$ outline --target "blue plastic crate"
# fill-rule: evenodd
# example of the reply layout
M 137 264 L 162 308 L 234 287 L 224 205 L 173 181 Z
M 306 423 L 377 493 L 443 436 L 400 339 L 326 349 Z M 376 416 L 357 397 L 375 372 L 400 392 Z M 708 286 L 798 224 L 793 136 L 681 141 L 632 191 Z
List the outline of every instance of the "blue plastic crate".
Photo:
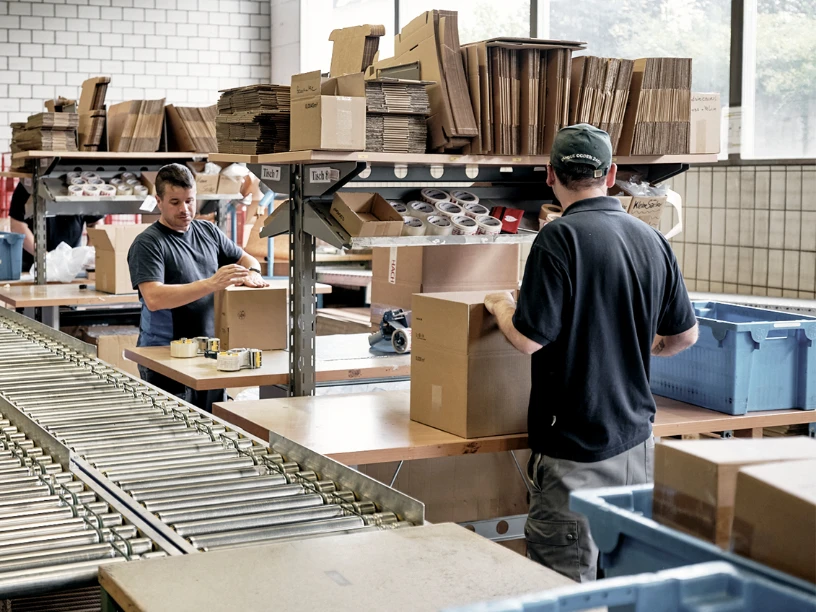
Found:
M 603 580 L 569 586 L 516 598 L 476 604 L 455 609 L 448 612 L 562 612 L 586 610 L 605 606 L 611 612 L 812 612 L 816 606 L 816 598 L 758 577 L 744 574 L 728 563 L 711 562 L 649 574 Z
M 700 328 L 699 340 L 693 347 L 673 357 L 651 359 L 651 386 L 653 393 L 729 414 L 738 415 L 753 411 L 788 409 L 816 410 L 816 317 L 715 302 L 698 302 L 693 304 Z
M 21 277 L 23 244 L 24 234 L 5 232 L 0 232 L 0 281 L 17 280 Z
M 742 571 L 807 593 L 816 598 L 816 585 L 749 559 L 724 550 L 710 543 L 652 521 L 652 507 L 653 485 L 596 489 L 573 492 L 570 496 L 570 509 L 587 517 L 592 535 L 600 551 L 599 565 L 609 577 L 625 576 L 713 561 L 726 561 Z

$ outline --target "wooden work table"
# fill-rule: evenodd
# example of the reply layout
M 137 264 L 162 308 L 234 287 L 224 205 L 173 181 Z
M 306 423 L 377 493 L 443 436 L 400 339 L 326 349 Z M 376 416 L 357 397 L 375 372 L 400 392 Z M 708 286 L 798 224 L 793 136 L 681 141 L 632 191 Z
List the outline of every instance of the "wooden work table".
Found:
M 265 387 L 289 384 L 289 352 L 285 350 L 263 351 L 262 367 L 252 370 L 247 369 L 236 372 L 218 372 L 215 361 L 201 356 L 187 359 L 171 358 L 169 346 L 125 349 L 124 354 L 126 358 L 195 390 L 207 390 L 231 387 L 261 386 L 263 394 Z M 350 334 L 346 335 L 321 336 L 316 339 L 316 380 L 321 382 L 408 377 L 410 370 L 410 355 L 374 355 L 369 351 L 368 334 Z
M 264 440 L 273 432 L 347 465 L 369 464 L 517 450 L 527 448 L 527 433 L 481 438 L 467 439 L 409 420 L 410 391 L 384 392 L 334 395 L 218 403 L 214 404 L 213 412 L 217 416 Z M 657 408 L 654 431 L 656 437 L 726 431 L 751 431 L 764 427 L 816 422 L 816 411 L 791 410 L 751 413 L 741 416 L 731 416 L 662 397 L 656 396 Z
M 456 525 L 439 524 L 308 539 L 102 566 L 99 572 L 99 581 L 103 591 L 103 612 L 113 612 L 118 609 L 136 612 L 275 609 L 297 612 L 328 610 L 335 612 L 358 612 L 377 610 L 437 611 L 496 598 L 510 597 L 574 585 L 571 580 Z

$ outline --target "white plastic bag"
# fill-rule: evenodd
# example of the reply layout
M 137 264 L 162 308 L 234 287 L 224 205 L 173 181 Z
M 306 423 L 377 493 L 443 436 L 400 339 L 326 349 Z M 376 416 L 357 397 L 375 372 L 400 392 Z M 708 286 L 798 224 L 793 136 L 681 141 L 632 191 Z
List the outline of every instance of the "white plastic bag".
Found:
M 95 248 L 90 246 L 72 248 L 62 241 L 53 251 L 46 253 L 46 278 L 50 281 L 66 283 L 71 283 L 81 271 L 95 265 Z M 36 276 L 36 262 L 31 269 L 32 276 Z

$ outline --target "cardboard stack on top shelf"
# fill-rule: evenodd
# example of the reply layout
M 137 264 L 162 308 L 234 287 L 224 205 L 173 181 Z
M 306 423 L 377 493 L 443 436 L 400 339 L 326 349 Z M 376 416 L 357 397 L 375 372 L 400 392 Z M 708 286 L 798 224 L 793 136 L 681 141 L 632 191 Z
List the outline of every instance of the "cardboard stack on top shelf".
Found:
M 427 82 L 395 79 L 381 79 L 365 81 L 366 103 L 366 150 L 370 151 L 400 153 L 425 153 L 427 137 L 427 117 L 430 112 L 430 103 L 426 88 Z
M 587 123 L 602 129 L 610 134 L 614 153 L 619 142 L 632 79 L 634 60 L 588 56 L 582 56 L 572 59 L 572 68 L 570 98 L 570 124 Z
M 49 151 L 77 151 L 76 132 L 79 116 L 74 113 L 39 113 L 30 116 L 25 124 L 12 124 L 13 136 L 12 151 L 44 150 Z
M 47 111 L 51 113 L 58 112 L 62 112 L 73 113 L 77 112 L 76 104 L 77 105 L 76 100 L 64 98 L 63 96 L 60 96 L 55 99 L 45 101 L 44 105 Z
M 224 90 L 217 104 L 216 131 L 218 152 L 232 154 L 259 154 L 285 152 L 289 150 L 290 114 L 290 86 L 263 84 Z
M 541 155 L 549 153 L 555 134 L 569 121 L 570 65 L 572 52 L 584 48 L 584 43 L 569 41 L 554 41 L 514 38 L 497 38 L 466 45 L 461 49 L 467 71 L 471 105 L 478 125 L 478 134 L 464 151 L 475 154 L 514 155 Z
M 414 78 L 434 82 L 428 88 L 431 110 L 428 122 L 430 148 L 437 151 L 456 150 L 466 146 L 479 134 L 471 103 L 460 51 L 457 11 L 434 11 L 423 13 L 406 25 L 395 39 L 395 50 L 394 57 L 374 62 L 366 71 L 366 79 L 374 79 L 386 76 L 396 76 L 392 71 L 408 65 L 413 65 L 408 73 L 414 73 Z
M 135 100 L 123 102 L 110 107 L 107 118 L 110 152 L 155 152 L 159 149 L 164 123 L 164 113 L 165 99 L 156 100 Z
M 621 155 L 635 155 L 639 156 L 658 155 L 687 154 L 690 149 L 690 121 L 692 60 L 685 58 L 646 58 L 635 60 L 629 101 L 627 105 L 617 153 Z
M 97 151 L 101 149 L 106 118 L 105 99 L 110 77 L 96 77 L 83 81 L 78 108 L 79 116 L 78 142 L 79 150 L 86 151 Z
M 334 77 L 365 71 L 377 58 L 380 37 L 385 36 L 385 25 L 365 25 L 333 30 L 328 39 L 333 42 L 333 47 L 330 74 Z
M 168 126 L 169 150 L 176 151 L 207 153 L 218 152 L 218 147 L 216 136 L 216 105 L 205 107 L 181 107 L 170 104 L 165 107 Z

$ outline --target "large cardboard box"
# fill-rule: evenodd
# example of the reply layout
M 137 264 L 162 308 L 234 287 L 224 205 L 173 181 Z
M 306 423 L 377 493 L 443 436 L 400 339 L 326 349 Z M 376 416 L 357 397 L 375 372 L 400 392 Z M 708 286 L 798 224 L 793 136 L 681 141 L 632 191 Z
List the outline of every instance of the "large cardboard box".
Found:
M 803 437 L 785 438 L 682 441 L 657 444 L 655 451 L 655 484 L 653 502 L 653 518 L 663 524 L 712 542 L 727 549 L 730 542 L 738 472 L 742 467 L 756 464 L 807 459 L 816 459 L 816 440 Z
M 698 93 L 692 92 L 691 97 L 690 120 L 690 154 L 712 154 L 720 152 L 721 136 L 721 110 L 719 93 Z
M 125 349 L 134 348 L 137 343 L 139 332 L 138 327 L 121 325 L 95 325 L 80 328 L 76 336 L 82 341 L 96 346 L 98 358 L 134 376 L 139 377 L 138 364 L 124 358 L 123 353 Z
M 265 350 L 285 349 L 287 345 L 288 329 L 287 289 L 283 288 L 254 288 L 233 286 L 215 293 L 215 334 L 221 341 L 221 349 L 234 348 L 253 348 Z
M 337 192 L 334 197 L 330 210 L 331 215 L 336 219 L 351 236 L 359 237 L 390 236 L 399 237 L 405 224 L 402 217 L 379 193 Z
M 372 259 L 371 321 L 378 325 L 385 311 L 398 308 L 411 309 L 413 294 L 458 291 L 495 290 L 517 290 L 519 280 L 519 245 L 508 244 L 504 245 L 454 245 L 446 246 L 374 248 Z
M 308 150 L 340 150 L 363 151 L 365 147 L 366 110 L 365 86 L 362 72 L 330 79 L 322 79 L 320 70 L 292 76 L 291 86 L 290 147 L 291 151 Z
M 785 572 L 816 583 L 816 460 L 806 460 L 762 465 L 743 468 L 737 476 L 737 487 L 732 536 L 732 547 L 734 552 Z
M 530 384 L 530 357 L 521 353 L 510 344 L 498 327 L 496 320 L 482 304 L 488 291 L 415 295 L 413 299 L 411 389 L 410 419 L 467 438 L 509 434 L 526 431 Z
M 197 195 L 206 195 L 218 193 L 219 174 L 204 174 L 206 162 L 187 162 L 187 165 L 193 174 L 196 184 L 196 191 Z
M 89 239 L 95 248 L 95 269 L 96 273 L 95 284 L 97 290 L 108 293 L 119 294 L 133 293 L 127 258 L 128 250 L 137 236 L 149 226 L 149 224 L 137 225 L 113 225 L 87 229 Z

